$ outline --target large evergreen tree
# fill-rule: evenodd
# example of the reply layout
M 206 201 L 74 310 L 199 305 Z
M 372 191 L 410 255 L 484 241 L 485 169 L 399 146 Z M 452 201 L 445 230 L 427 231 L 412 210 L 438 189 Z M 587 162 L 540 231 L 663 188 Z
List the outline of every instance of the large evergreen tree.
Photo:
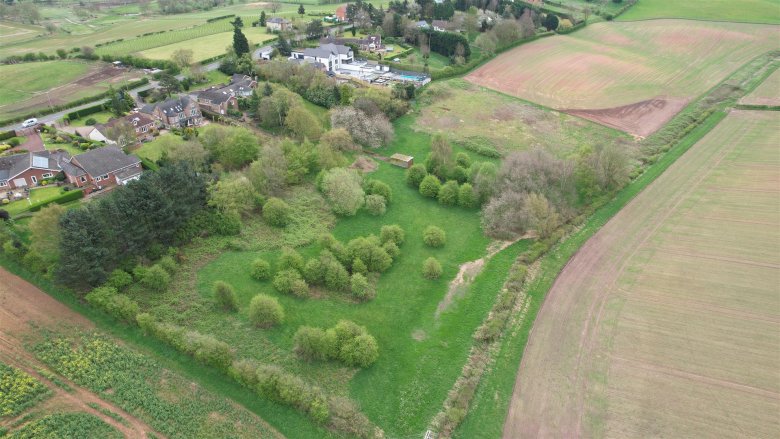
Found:
M 260 27 L 265 27 L 266 25 L 266 15 L 265 11 L 261 11 L 259 22 Z
M 249 53 L 249 44 L 247 39 L 239 26 L 234 27 L 233 46 L 234 51 L 238 56 Z
M 300 15 L 304 15 L 305 13 L 305 9 L 303 3 L 299 4 L 298 13 Z

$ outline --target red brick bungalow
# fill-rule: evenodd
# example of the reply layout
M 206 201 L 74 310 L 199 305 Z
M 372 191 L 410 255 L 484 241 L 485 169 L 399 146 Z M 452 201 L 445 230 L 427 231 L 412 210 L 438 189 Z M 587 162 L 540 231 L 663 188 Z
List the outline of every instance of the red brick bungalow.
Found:
M 119 148 L 112 146 L 106 146 L 77 155 L 68 161 L 62 162 L 62 168 L 69 182 L 81 188 L 86 188 L 85 193 L 88 193 L 95 189 L 124 185 L 133 180 L 140 178 L 142 171 L 140 158 L 126 154 Z
M 41 151 L 39 152 L 30 152 L 3 157 L 0 157 L 0 192 L 15 189 L 38 186 L 41 181 L 51 179 L 61 172 L 61 168 L 60 164 L 68 157 L 67 153 L 59 151 Z

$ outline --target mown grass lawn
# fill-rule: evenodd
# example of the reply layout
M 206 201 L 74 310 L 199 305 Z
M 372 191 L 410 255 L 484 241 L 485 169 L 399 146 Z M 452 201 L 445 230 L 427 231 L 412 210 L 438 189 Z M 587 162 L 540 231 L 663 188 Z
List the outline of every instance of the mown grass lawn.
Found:
M 108 111 L 102 111 L 100 112 L 85 116 L 81 118 L 73 120 L 70 120 L 70 125 L 80 127 L 87 126 L 86 120 L 93 119 L 98 123 L 106 123 L 110 119 L 114 117 L 114 114 Z
M 173 134 L 165 134 L 154 138 L 152 141 L 142 143 L 140 147 L 132 152 L 141 158 L 145 158 L 155 162 L 161 158 L 164 151 L 169 145 L 183 143 L 184 141 L 181 137 Z
M 149 49 L 137 54 L 150 59 L 168 60 L 175 51 L 179 49 L 189 49 L 194 51 L 193 60 L 199 61 L 214 57 L 225 53 L 226 48 L 232 44 L 233 32 L 223 32 Z M 242 30 L 251 44 L 259 44 L 271 39 L 276 38 L 276 35 L 267 33 L 265 28 L 251 27 L 246 27 Z
M 2 205 L 3 209 L 13 216 L 17 215 L 29 209 L 30 205 L 57 197 L 64 192 L 62 187 L 52 186 L 48 186 L 44 187 L 34 188 L 30 190 L 30 199 L 25 198 L 17 201 L 14 201 L 8 204 Z M 20 189 L 18 192 L 22 192 Z

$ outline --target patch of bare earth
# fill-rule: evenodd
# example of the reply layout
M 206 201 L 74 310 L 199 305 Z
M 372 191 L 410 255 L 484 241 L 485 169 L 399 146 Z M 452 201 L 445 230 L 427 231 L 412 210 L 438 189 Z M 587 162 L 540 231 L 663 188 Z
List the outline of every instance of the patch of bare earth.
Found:
M 658 97 L 651 99 L 619 107 L 600 109 L 578 109 L 560 110 L 569 114 L 577 116 L 641 137 L 646 137 L 659 129 L 687 105 L 688 99 L 680 98 Z
M 434 317 L 438 319 L 442 312 L 446 311 L 456 299 L 463 296 L 467 291 L 469 286 L 474 279 L 482 270 L 487 261 L 499 252 L 518 241 L 516 239 L 511 241 L 495 241 L 489 245 L 486 256 L 476 260 L 462 263 L 454 280 L 450 282 L 448 290 L 445 296 L 438 305 Z M 518 240 L 532 236 L 526 235 Z
M 376 161 L 366 156 L 360 156 L 350 165 L 350 169 L 355 169 L 363 173 L 368 173 L 376 171 L 378 165 Z
M 68 393 L 40 374 L 37 370 L 48 370 L 46 366 L 24 349 L 22 338 L 34 327 L 44 327 L 54 329 L 61 326 L 62 322 L 84 328 L 93 328 L 91 322 L 79 315 L 30 284 L 0 267 L 0 361 L 21 369 L 46 385 L 55 394 L 47 404 L 66 405 L 70 411 L 83 411 L 94 415 L 115 428 L 128 438 L 146 439 L 149 432 L 164 437 L 145 423 L 119 407 L 105 401 L 95 394 L 63 377 L 58 377 L 74 390 Z M 126 421 L 127 425 L 87 405 L 92 404 L 119 415 Z

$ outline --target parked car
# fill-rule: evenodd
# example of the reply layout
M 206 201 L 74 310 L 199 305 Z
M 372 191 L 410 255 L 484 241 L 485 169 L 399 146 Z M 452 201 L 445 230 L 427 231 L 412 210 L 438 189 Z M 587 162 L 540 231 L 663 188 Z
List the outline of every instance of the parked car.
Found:
M 24 128 L 28 128 L 34 126 L 38 123 L 38 120 L 36 118 L 33 118 L 26 120 L 22 123 L 22 127 Z

